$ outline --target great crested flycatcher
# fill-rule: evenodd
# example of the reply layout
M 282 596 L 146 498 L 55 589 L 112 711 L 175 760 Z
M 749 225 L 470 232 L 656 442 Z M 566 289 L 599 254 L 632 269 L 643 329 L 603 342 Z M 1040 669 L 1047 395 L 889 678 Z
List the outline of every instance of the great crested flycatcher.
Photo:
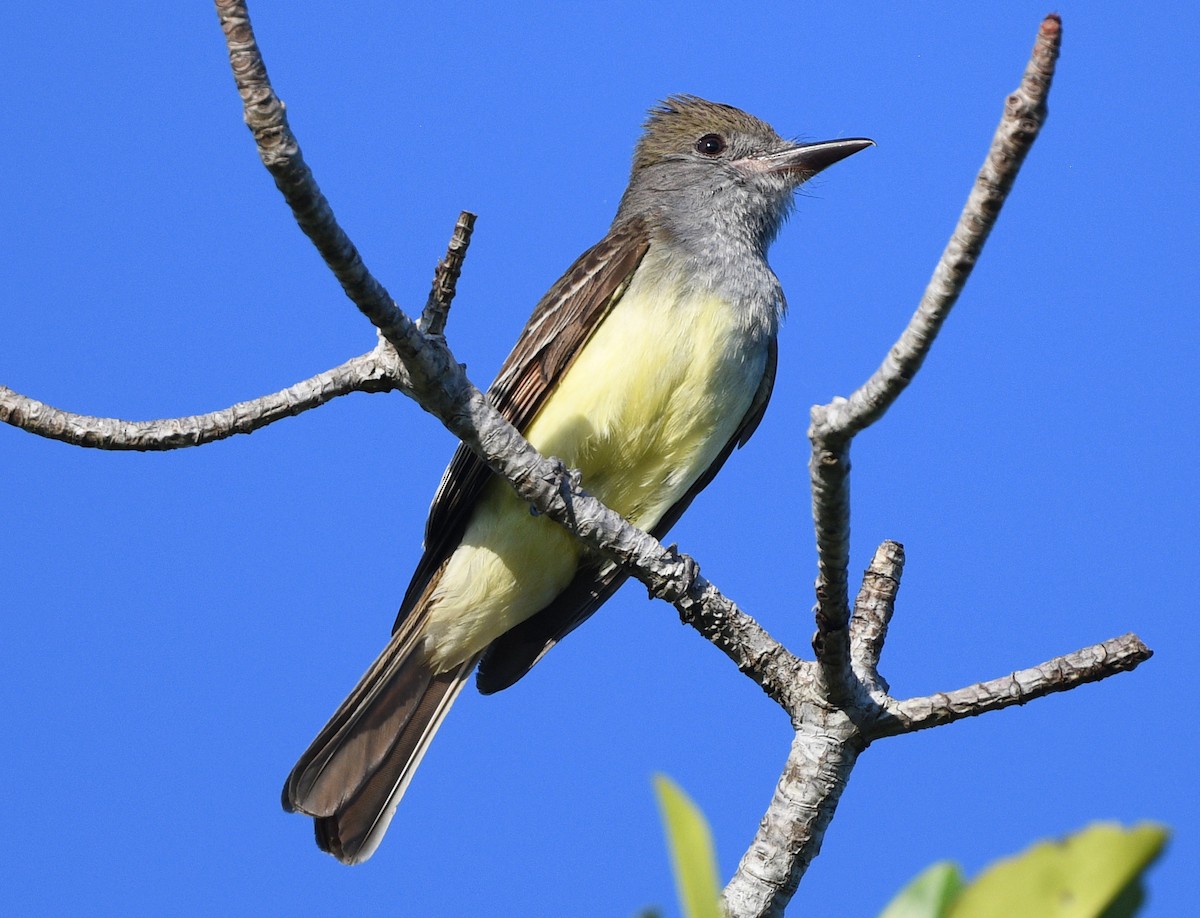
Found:
M 772 389 L 784 295 L 765 257 L 804 180 L 872 143 L 853 139 L 799 145 L 782 139 L 768 124 L 736 108 L 680 94 L 651 109 L 635 151 L 630 181 L 608 234 L 578 259 L 540 301 L 487 394 L 491 402 L 542 453 L 581 471 L 583 488 L 642 529 L 661 538 L 761 420 Z M 493 693 L 519 680 L 550 648 L 605 602 L 628 576 L 548 519 L 533 516 L 509 486 L 461 444 L 442 479 L 426 526 L 425 549 L 407 591 L 389 643 L 298 762 L 283 788 L 284 809 L 313 815 L 318 845 L 345 863 L 362 863 L 375 851 L 433 735 L 477 663 L 479 691 Z

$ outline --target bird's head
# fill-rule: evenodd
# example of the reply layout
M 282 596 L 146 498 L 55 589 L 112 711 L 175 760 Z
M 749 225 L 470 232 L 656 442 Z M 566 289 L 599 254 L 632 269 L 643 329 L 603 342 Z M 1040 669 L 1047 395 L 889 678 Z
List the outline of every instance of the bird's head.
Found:
M 687 95 L 672 95 L 650 111 L 635 151 L 630 182 L 616 219 L 642 215 L 654 226 L 684 240 L 693 235 L 715 234 L 731 239 L 744 237 L 764 252 L 792 206 L 793 192 L 811 177 L 836 162 L 874 143 L 860 138 L 803 144 L 785 140 L 767 123 L 735 107 Z

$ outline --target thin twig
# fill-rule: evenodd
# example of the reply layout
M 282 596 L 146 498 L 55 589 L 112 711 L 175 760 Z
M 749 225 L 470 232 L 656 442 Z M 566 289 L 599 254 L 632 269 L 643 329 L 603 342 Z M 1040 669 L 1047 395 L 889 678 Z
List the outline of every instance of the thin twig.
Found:
M 158 451 L 197 446 L 239 434 L 250 433 L 276 421 L 319 406 L 335 398 L 356 391 L 379 392 L 395 388 L 395 383 L 381 371 L 377 353 L 373 351 L 277 392 L 206 414 L 150 421 L 130 421 L 90 416 L 64 411 L 0 386 L 0 420 L 34 434 L 79 446 L 118 451 Z
M 420 330 L 428 335 L 443 336 L 450 307 L 456 292 L 456 285 L 460 276 L 476 219 L 476 214 L 462 210 L 457 221 L 445 257 L 438 262 L 429 296 L 418 323 Z
M 1152 656 L 1152 651 L 1134 634 L 1130 633 L 1050 660 L 1037 666 L 1015 672 L 1008 676 L 964 687 L 951 692 L 893 702 L 887 705 L 887 715 L 872 733 L 872 739 L 930 728 L 1027 702 L 1134 669 Z
M 851 660 L 859 680 L 871 690 L 887 691 L 887 686 L 878 673 L 878 666 L 887 631 L 894 609 L 905 561 L 903 545 L 889 540 L 880 545 L 864 575 L 850 624 Z
M 197 446 L 239 434 L 250 433 L 286 417 L 293 416 L 352 392 L 379 392 L 408 388 L 407 372 L 390 345 L 382 343 L 374 350 L 281 391 L 201 415 L 146 421 L 133 421 L 97 417 L 64 411 L 0 385 L 0 420 L 35 434 L 79 446 L 117 451 L 159 451 Z M 440 333 L 453 298 L 476 216 L 465 211 L 460 214 L 445 257 L 439 261 L 424 321 L 428 316 Z
M 264 61 L 258 48 L 245 4 L 239 0 L 216 0 L 216 6 L 227 43 L 232 71 L 243 105 L 245 122 L 252 132 L 262 160 L 292 211 L 299 226 L 311 240 L 349 297 L 378 328 L 406 320 L 382 285 L 365 267 L 355 246 L 336 221 L 331 208 L 304 159 L 299 145 L 288 124 L 284 105 L 272 89 Z
M 987 156 L 960 217 L 915 314 L 879 369 L 850 397 L 812 408 L 809 436 L 812 443 L 810 470 L 818 550 L 817 621 L 819 636 L 844 628 L 848 615 L 849 494 L 850 438 L 881 416 L 916 374 L 941 326 L 961 292 L 991 230 L 1020 167 L 1047 116 L 1046 102 L 1061 42 L 1061 20 L 1054 13 L 1044 20 L 1019 87 L 1010 95 Z M 821 660 L 839 666 L 848 665 L 848 658 Z
M 851 436 L 875 421 L 887 410 L 916 374 L 930 350 L 936 336 L 966 284 L 1021 167 L 1048 115 L 1047 100 L 1061 44 L 1061 19 L 1053 13 L 1043 21 L 1020 85 L 1006 99 L 1004 113 L 958 222 L 910 322 L 881 365 L 869 379 L 849 397 L 814 409 L 813 424 L 817 436 Z

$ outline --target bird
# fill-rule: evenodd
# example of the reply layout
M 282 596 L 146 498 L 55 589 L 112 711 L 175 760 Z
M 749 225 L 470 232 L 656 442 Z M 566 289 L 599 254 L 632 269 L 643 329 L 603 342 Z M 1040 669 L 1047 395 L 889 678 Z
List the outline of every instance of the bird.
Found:
M 579 476 L 583 489 L 653 536 L 661 538 L 715 476 L 735 448 L 745 444 L 764 416 L 776 373 L 778 329 L 787 306 L 781 286 L 765 256 L 793 205 L 794 193 L 809 177 L 874 143 L 862 137 L 806 144 L 784 139 L 767 123 L 737 108 L 690 95 L 672 95 L 650 109 L 634 152 L 629 182 L 607 235 L 580 256 L 540 300 L 486 395 L 491 403 L 544 456 L 556 456 Z M 535 514 L 462 443 L 442 477 L 428 516 L 423 548 L 387 645 L 298 761 L 282 789 L 284 809 L 313 816 L 318 846 L 346 864 L 362 863 L 375 852 L 430 741 L 471 674 L 484 695 L 509 687 L 610 597 L 629 575 L 549 519 Z

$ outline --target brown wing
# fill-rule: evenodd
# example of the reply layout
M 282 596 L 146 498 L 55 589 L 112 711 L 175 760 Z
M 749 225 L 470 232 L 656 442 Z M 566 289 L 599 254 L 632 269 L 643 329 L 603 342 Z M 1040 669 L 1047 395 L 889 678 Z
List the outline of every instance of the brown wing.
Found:
M 601 558 L 583 562 L 570 584 L 550 605 L 496 639 L 484 652 L 477 675 L 477 686 L 480 692 L 488 694 L 507 688 L 526 674 L 550 648 L 589 617 L 618 589 L 628 576 L 626 572 Z M 660 540 L 683 514 L 696 496 L 711 482 L 735 448 L 744 445 L 757 428 L 765 412 L 773 387 L 777 363 L 777 343 L 771 340 L 764 375 L 749 409 L 735 433 L 714 461 L 682 498 L 673 505 L 649 532 Z
M 524 431 L 545 402 L 546 398 L 605 315 L 619 299 L 650 245 L 644 222 L 636 218 L 613 228 L 600 243 L 585 251 L 541 299 L 487 393 L 490 402 L 516 429 Z M 425 534 L 425 549 L 403 600 L 393 631 L 398 629 L 431 580 L 461 540 L 462 533 L 483 488 L 493 473 L 467 446 L 460 444 L 445 472 L 431 507 Z

